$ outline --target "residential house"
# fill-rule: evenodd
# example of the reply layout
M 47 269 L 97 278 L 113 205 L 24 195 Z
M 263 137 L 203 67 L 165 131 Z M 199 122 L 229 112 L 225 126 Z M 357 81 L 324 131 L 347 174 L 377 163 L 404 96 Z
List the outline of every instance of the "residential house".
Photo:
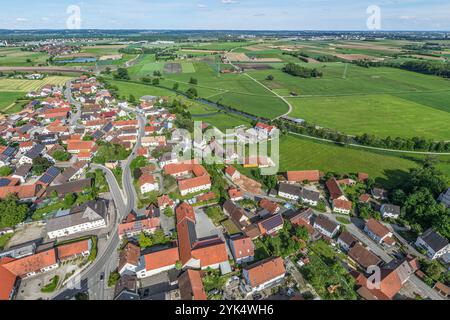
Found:
M 242 191 L 236 188 L 231 188 L 228 190 L 228 194 L 230 198 L 230 200 L 235 201 L 239 201 L 244 199 L 244 197 Z
M 240 207 L 230 200 L 228 200 L 223 204 L 223 209 L 224 213 L 228 216 L 240 226 L 244 226 L 248 224 L 249 223 L 249 219 L 245 213 L 245 210 Z
M 371 193 L 374 199 L 381 200 L 387 200 L 388 198 L 388 192 L 386 190 L 379 188 L 373 188 L 371 191 Z
M 432 229 L 430 228 L 417 238 L 415 245 L 420 248 L 426 250 L 426 255 L 431 259 L 437 259 L 450 252 L 450 246 L 448 240 Z
M 306 170 L 304 171 L 287 171 L 286 176 L 288 183 L 297 183 L 312 182 L 314 183 L 319 182 L 320 178 L 320 171 L 318 170 Z
M 318 230 L 321 234 L 331 239 L 335 237 L 340 228 L 340 225 L 332 221 L 325 216 L 323 215 L 318 215 L 315 220 L 313 225 L 314 229 Z
M 254 245 L 252 241 L 249 237 L 237 234 L 239 235 L 232 235 L 228 240 L 229 247 L 236 263 L 240 264 L 245 263 L 252 262 L 254 259 L 255 249 Z
M 438 202 L 439 202 L 443 204 L 448 208 L 450 208 L 450 188 L 448 188 L 446 192 L 441 194 L 440 195 L 438 198 Z
M 388 218 L 397 219 L 400 215 L 401 209 L 399 206 L 390 204 L 383 204 L 380 209 L 381 214 L 383 218 Z
M 139 263 L 141 252 L 140 247 L 130 242 L 125 245 L 125 247 L 120 251 L 119 258 L 119 262 L 118 271 L 121 276 L 126 275 L 124 274 L 132 275 L 136 273 Z
M 280 197 L 294 201 L 298 201 L 300 198 L 302 190 L 301 187 L 298 186 L 285 183 L 280 183 L 279 186 L 278 194 Z
M 373 253 L 357 242 L 353 246 L 348 252 L 348 257 L 354 262 L 358 264 L 365 270 L 366 270 L 370 267 L 375 266 L 377 266 L 383 261 Z
M 72 242 L 67 244 L 61 245 L 56 248 L 58 256 L 58 259 L 62 262 L 88 257 L 90 255 L 92 247 L 92 239 L 87 239 L 82 241 Z
M 233 181 L 239 180 L 240 179 L 240 175 L 239 171 L 236 170 L 233 166 L 229 165 L 228 165 L 225 170 L 225 175 L 230 179 Z
M 340 247 L 341 247 L 343 251 L 348 252 L 353 246 L 353 245 L 357 243 L 358 241 L 352 234 L 347 231 L 343 231 L 338 238 L 337 242 Z
M 180 292 L 181 300 L 196 300 L 198 301 L 203 300 L 207 300 L 207 296 L 203 286 L 201 272 L 196 270 L 188 269 L 179 276 L 178 281 L 179 288 Z
M 282 215 L 280 214 L 276 214 L 274 215 L 269 217 L 262 220 L 262 221 L 258 222 L 258 226 L 261 233 L 261 235 L 265 235 L 274 236 L 283 228 L 284 221 Z
M 138 180 L 138 184 L 140 188 L 141 194 L 145 194 L 151 192 L 159 190 L 159 186 L 158 182 L 153 175 L 145 173 L 144 172 Z
M 259 262 L 243 269 L 242 273 L 245 283 L 249 289 L 249 293 L 257 292 L 280 283 L 285 276 L 286 272 L 283 259 L 279 257 L 275 258 L 271 258 Z
M 380 244 L 386 244 L 387 246 L 391 246 L 395 244 L 395 240 L 393 239 L 393 235 L 392 233 L 388 228 L 378 221 L 374 219 L 369 219 L 366 223 L 364 230 L 368 235 L 371 239 Z
M 75 234 L 87 231 L 105 228 L 107 224 L 108 216 L 108 209 L 106 201 L 102 200 L 98 200 L 96 201 L 90 201 L 82 205 L 73 207 L 69 210 L 61 212 L 47 222 L 46 228 L 48 237 L 51 239 L 66 237 Z
M 136 272 L 137 277 L 140 279 L 151 276 L 170 270 L 175 269 L 176 265 L 179 260 L 179 247 L 174 247 L 166 249 L 151 252 L 141 255 L 139 262 L 139 266 Z
M 341 187 L 337 181 L 334 177 L 332 177 L 326 182 L 326 186 L 328 190 L 330 195 L 330 199 L 333 200 L 339 199 L 340 200 L 348 200 L 345 195 Z
M 337 213 L 346 214 L 350 214 L 353 205 L 351 201 L 343 200 L 339 199 L 335 199 L 332 204 L 333 208 L 333 212 Z

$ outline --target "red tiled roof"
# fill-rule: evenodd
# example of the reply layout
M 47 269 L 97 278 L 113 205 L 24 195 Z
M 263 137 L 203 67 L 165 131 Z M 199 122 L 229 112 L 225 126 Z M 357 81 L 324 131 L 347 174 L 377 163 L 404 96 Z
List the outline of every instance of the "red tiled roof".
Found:
M 0 300 L 8 300 L 14 288 L 15 284 L 17 280 L 17 275 L 5 268 L 3 265 L 4 264 L 10 261 L 10 259 L 6 258 L 2 258 L 4 259 L 0 259 L 0 283 L 1 281 L 0 290 Z
M 373 233 L 379 237 L 382 238 L 386 236 L 386 235 L 390 233 L 389 229 L 378 221 L 374 219 L 369 219 L 366 224 L 368 229 Z
M 277 203 L 271 201 L 266 199 L 262 199 L 259 204 L 259 206 L 273 214 L 275 214 L 280 207 Z
M 358 172 L 358 180 L 363 182 L 369 178 L 369 174 L 360 172 L 359 174 Z
M 307 170 L 303 171 L 288 171 L 287 174 L 287 180 L 291 182 L 302 182 L 306 180 L 312 182 L 316 182 L 320 180 L 320 171 L 318 170 Z
M 197 187 L 202 186 L 209 185 L 211 184 L 211 180 L 208 174 L 203 176 L 201 176 L 187 179 L 178 181 L 178 184 L 180 191 L 186 190 Z
M 89 151 L 93 149 L 95 144 L 93 141 L 84 141 L 74 140 L 70 140 L 68 141 L 67 142 L 67 150 L 70 151 L 74 151 L 78 150 L 83 151 Z
M 176 209 L 176 215 L 177 223 L 181 223 L 185 218 L 188 218 L 194 222 L 196 221 L 195 219 L 195 215 L 194 208 L 186 202 L 182 202 Z
M 17 194 L 18 198 L 21 199 L 26 199 L 35 197 L 39 191 L 42 187 L 42 186 L 35 184 L 31 185 L 9 186 L 4 187 L 0 187 L 0 199 L 5 199 L 8 195 L 13 194 Z
M 144 255 L 146 270 L 149 271 L 159 269 L 168 266 L 174 265 L 179 259 L 179 252 L 177 247 L 172 248 L 150 253 L 145 255 Z
M 352 202 L 350 201 L 343 200 L 339 199 L 335 199 L 334 201 L 333 199 L 333 208 L 345 209 L 346 210 L 352 210 Z
M 243 236 L 241 237 L 232 239 L 231 241 L 233 245 L 236 259 L 243 258 L 250 256 L 254 256 L 254 245 L 252 241 L 249 237 Z
M 159 197 L 158 198 L 158 207 L 161 207 L 159 208 L 169 205 L 167 206 L 172 206 L 174 203 L 174 201 L 170 199 L 171 198 L 167 195 L 163 195 Z
M 232 166 L 230 165 L 226 167 L 225 172 L 227 174 L 230 176 L 233 176 L 236 171 L 238 171 Z
M 118 229 L 118 230 L 120 236 L 128 232 L 137 232 L 149 230 L 153 230 L 159 227 L 160 226 L 160 222 L 159 218 L 152 218 L 143 220 L 136 221 L 123 223 L 119 224 Z
M 367 203 L 370 199 L 372 197 L 368 194 L 363 194 L 359 197 L 359 201 L 363 203 Z
M 251 266 L 246 269 L 248 273 L 248 279 L 252 287 L 256 287 L 279 276 L 283 275 L 286 271 L 284 265 L 283 259 L 279 257 L 273 258 L 268 260 L 261 263 L 256 264 L 255 266 Z
M 330 194 L 330 198 L 334 200 L 344 195 L 338 183 L 334 177 L 330 179 L 325 183 Z
M 32 272 L 38 272 L 42 269 L 56 264 L 57 262 L 55 249 L 51 249 L 46 251 L 45 251 L 13 261 L 3 265 L 4 269 L 5 268 L 17 276 L 20 277 L 24 276 Z
M 57 248 L 58 255 L 59 259 L 64 260 L 83 253 L 87 251 L 89 251 L 89 241 L 91 240 L 83 240 L 85 241 L 80 241 L 59 246 Z
M 177 231 L 179 247 L 179 256 L 182 263 L 184 265 L 192 258 L 191 247 L 191 241 L 193 241 L 196 239 L 191 239 L 190 234 L 189 224 L 193 222 L 186 220 L 188 219 L 184 219 L 180 222 L 178 222 L 177 227 Z M 178 214 L 177 212 L 177 216 L 178 218 Z
M 225 243 L 218 238 L 214 239 L 212 244 L 207 243 L 204 247 L 202 243 L 199 244 L 200 247 L 195 247 L 191 252 L 193 259 L 200 260 L 200 264 L 202 268 L 214 265 L 228 261 L 228 255 Z
M 239 190 L 235 188 L 231 188 L 233 189 L 228 190 L 228 192 L 230 199 L 242 198 L 243 196 L 243 195 L 242 191 Z
M 201 277 L 200 271 L 193 270 L 188 268 L 179 278 L 179 284 L 181 299 L 184 300 L 207 300 L 207 296 L 204 289 Z
M 155 182 L 155 179 L 153 175 L 147 174 L 143 173 L 145 174 L 142 174 L 138 181 L 139 186 L 141 186 L 147 183 L 152 184 L 156 183 Z

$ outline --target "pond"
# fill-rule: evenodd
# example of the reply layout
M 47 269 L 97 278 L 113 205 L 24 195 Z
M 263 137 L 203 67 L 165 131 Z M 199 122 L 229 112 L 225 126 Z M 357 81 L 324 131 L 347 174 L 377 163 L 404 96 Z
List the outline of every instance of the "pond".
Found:
M 93 57 L 76 57 L 78 58 L 74 58 L 65 60 L 56 60 L 53 62 L 58 63 L 85 63 L 96 62 L 97 60 L 97 58 Z

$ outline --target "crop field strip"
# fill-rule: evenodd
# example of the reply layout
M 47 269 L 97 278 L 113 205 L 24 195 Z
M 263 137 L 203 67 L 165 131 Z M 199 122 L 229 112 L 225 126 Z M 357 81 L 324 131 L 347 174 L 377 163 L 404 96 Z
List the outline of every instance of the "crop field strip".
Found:
M 24 92 L 35 91 L 39 89 L 48 84 L 57 85 L 61 85 L 65 84 L 68 80 L 72 79 L 71 77 L 57 76 L 50 76 L 40 80 L 11 79 L 1 78 L 0 81 L 0 92 L 17 92 L 19 91 Z

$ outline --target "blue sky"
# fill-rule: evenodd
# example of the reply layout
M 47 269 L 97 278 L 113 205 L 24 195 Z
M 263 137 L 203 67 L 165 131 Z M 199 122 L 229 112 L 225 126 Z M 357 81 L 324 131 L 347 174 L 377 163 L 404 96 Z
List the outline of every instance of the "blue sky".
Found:
M 68 16 L 66 12 L 69 5 L 78 5 L 81 10 L 81 28 L 86 29 L 94 28 L 103 29 L 209 29 L 258 30 L 367 30 L 366 22 L 369 15 L 365 12 L 369 5 L 378 5 L 381 9 L 381 30 L 450 30 L 450 0 L 444 0 L 317 0 L 279 0 L 275 1 L 261 0 L 111 0 L 91 0 L 87 1 L 65 0 L 22 0 L 10 1 L 2 0 L 0 14 L 0 29 L 65 29 Z

